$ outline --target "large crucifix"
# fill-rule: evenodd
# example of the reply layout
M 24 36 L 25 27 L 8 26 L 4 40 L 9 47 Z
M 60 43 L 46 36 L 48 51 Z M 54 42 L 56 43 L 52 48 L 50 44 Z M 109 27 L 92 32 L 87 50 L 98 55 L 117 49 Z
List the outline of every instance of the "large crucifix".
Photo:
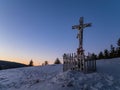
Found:
M 79 33 L 78 32 L 77 37 L 79 40 L 79 48 L 77 50 L 77 54 L 79 55 L 83 55 L 84 52 L 83 47 L 83 29 L 86 27 L 90 27 L 91 25 L 91 23 L 88 23 L 84 24 L 83 17 L 80 17 L 79 23 L 81 24 L 72 26 L 72 29 L 78 29 Z

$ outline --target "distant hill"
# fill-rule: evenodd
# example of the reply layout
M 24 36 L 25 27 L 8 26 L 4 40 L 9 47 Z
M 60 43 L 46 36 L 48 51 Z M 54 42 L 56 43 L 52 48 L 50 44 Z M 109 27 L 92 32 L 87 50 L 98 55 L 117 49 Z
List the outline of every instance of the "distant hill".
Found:
M 16 68 L 23 67 L 27 67 L 28 65 L 23 64 L 14 62 L 8 61 L 0 60 L 0 70 L 5 69 Z

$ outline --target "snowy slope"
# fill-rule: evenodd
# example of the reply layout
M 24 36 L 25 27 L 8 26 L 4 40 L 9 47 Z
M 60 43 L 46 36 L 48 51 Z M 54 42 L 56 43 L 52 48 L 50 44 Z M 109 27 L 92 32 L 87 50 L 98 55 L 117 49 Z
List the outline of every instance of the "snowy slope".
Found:
M 41 66 L 34 67 L 30 67 L 15 69 L 4 70 L 0 71 L 0 90 L 68 90 L 66 89 L 71 90 L 120 90 L 120 58 L 115 58 L 117 59 L 101 60 L 97 61 L 97 72 L 95 73 L 88 74 L 84 74 L 80 72 L 72 71 L 62 72 L 62 65 L 51 65 L 40 67 Z
M 0 90 L 29 90 L 30 87 L 34 86 L 34 84 L 38 84 L 38 83 L 40 84 L 50 79 L 60 72 L 61 72 L 62 68 L 62 66 L 60 65 L 55 66 L 55 65 L 50 66 L 49 65 L 47 66 L 39 67 L 41 66 L 36 67 L 30 67 L 15 69 L 4 70 L 0 71 Z M 20 89 L 23 88 L 25 89 Z
M 101 60 L 97 61 L 97 71 L 99 72 L 108 74 L 114 76 L 116 78 L 120 78 L 120 58 L 116 58 L 114 59 L 109 59 Z

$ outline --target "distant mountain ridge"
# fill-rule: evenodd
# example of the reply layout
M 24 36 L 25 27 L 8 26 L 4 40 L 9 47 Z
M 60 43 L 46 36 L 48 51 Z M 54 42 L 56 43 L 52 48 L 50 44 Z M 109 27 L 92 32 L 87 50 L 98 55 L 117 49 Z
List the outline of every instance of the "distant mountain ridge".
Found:
M 21 63 L 20 63 L 8 61 L 2 60 L 0 60 L 0 70 L 6 69 L 17 68 L 22 67 L 26 67 L 29 66 Z

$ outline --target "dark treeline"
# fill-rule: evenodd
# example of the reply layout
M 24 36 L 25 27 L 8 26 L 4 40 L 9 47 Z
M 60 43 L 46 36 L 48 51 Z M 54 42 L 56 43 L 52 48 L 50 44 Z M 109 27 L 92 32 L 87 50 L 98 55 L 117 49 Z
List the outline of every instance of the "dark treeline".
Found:
M 95 60 L 103 59 L 107 59 L 120 57 L 120 37 L 117 42 L 117 47 L 115 47 L 112 45 L 110 45 L 110 49 L 109 50 L 107 49 L 104 50 L 99 52 L 99 54 L 97 54 L 93 53 L 89 55 L 89 53 L 87 57 L 89 59 L 97 59 Z

